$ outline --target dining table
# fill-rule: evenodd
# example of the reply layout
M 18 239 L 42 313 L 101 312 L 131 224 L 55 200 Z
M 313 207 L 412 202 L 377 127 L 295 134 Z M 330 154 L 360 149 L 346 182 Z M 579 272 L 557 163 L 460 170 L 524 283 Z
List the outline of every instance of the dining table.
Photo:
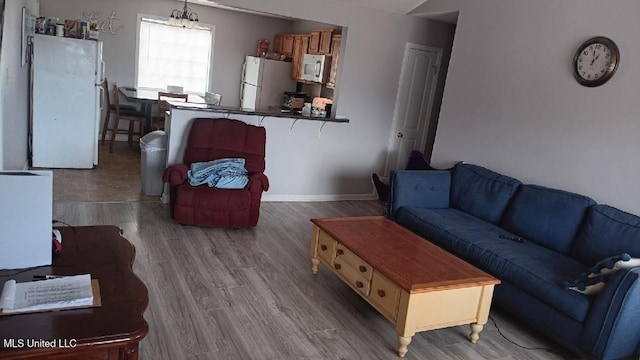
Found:
M 152 113 L 153 105 L 158 103 L 158 92 L 162 92 L 165 90 L 139 89 L 134 88 L 136 87 L 126 86 L 121 86 L 117 88 L 124 97 L 127 102 L 140 103 L 141 105 L 141 110 L 145 115 L 146 119 L 145 124 L 145 129 L 151 129 L 152 119 Z M 186 102 L 200 104 L 205 103 L 205 99 L 201 96 L 196 94 L 189 94 Z

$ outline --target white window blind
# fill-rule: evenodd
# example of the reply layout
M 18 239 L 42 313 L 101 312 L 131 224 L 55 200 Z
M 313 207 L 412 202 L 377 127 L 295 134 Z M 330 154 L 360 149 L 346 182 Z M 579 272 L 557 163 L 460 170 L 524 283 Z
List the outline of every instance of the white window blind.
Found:
M 194 93 L 203 94 L 208 91 L 209 71 L 211 63 L 212 29 L 208 28 L 186 28 L 169 25 L 165 21 L 141 16 L 140 25 L 136 88 L 164 90 L 167 85 L 183 86 L 185 93 Z

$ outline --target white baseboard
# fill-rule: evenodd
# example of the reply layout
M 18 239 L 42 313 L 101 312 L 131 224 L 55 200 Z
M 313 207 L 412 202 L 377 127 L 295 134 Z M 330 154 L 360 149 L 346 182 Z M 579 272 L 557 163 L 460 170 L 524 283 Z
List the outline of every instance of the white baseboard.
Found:
M 338 194 L 316 195 L 289 195 L 285 194 L 279 195 L 270 195 L 267 193 L 262 194 L 262 202 L 317 202 L 334 201 L 357 200 L 363 201 L 376 200 L 377 196 L 374 194 Z
M 378 200 L 377 194 L 374 192 L 370 194 L 340 194 L 318 195 L 291 195 L 287 194 L 271 195 L 267 193 L 263 193 L 261 200 L 261 202 L 317 202 L 340 201 L 349 201 L 347 200 L 361 201 Z M 170 202 L 170 197 L 168 187 L 168 183 L 165 183 L 165 189 L 161 197 L 161 201 L 166 204 Z

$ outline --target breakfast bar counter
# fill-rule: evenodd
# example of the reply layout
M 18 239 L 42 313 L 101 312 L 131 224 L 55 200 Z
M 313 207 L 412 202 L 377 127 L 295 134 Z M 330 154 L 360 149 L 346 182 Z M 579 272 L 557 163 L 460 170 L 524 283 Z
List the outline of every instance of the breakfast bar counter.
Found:
M 198 110 L 212 112 L 217 112 L 231 114 L 249 115 L 263 117 L 271 117 L 304 120 L 343 123 L 348 123 L 349 119 L 344 118 L 311 116 L 303 115 L 300 113 L 289 111 L 282 111 L 278 108 L 263 110 L 257 110 L 223 106 L 204 103 L 186 102 L 174 102 L 168 101 L 172 109 L 191 110 Z
M 327 189 L 318 195 L 309 196 L 309 187 L 319 175 L 315 172 L 321 172 L 330 164 L 338 164 L 344 160 L 343 152 L 332 154 L 342 144 L 347 144 L 343 138 L 344 126 L 349 126 L 350 120 L 342 117 L 323 117 L 305 116 L 299 113 L 281 112 L 279 108 L 266 110 L 257 110 L 198 103 L 168 101 L 170 109 L 165 119 L 165 131 L 167 135 L 166 165 L 182 163 L 186 146 L 189 130 L 194 119 L 199 118 L 209 118 L 213 119 L 224 118 L 236 119 L 252 125 L 265 127 L 267 131 L 266 155 L 266 169 L 272 186 L 263 199 L 283 201 L 334 199 L 331 183 L 326 181 Z M 168 188 L 165 183 L 163 201 L 168 202 Z M 292 163 L 305 164 L 304 168 L 292 168 Z M 345 171 L 349 170 L 353 165 L 344 163 Z

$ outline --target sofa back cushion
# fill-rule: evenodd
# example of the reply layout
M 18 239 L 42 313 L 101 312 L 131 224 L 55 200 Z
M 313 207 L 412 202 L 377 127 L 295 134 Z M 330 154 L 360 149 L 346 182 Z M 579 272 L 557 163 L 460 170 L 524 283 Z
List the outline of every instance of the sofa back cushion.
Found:
M 580 229 L 571 249 L 571 256 L 575 259 L 584 264 L 590 266 L 603 259 L 626 252 L 634 258 L 640 258 L 640 217 L 625 212 L 607 205 L 595 205 L 589 209 L 582 227 Z
M 502 175 L 482 167 L 470 164 L 459 164 L 454 167 L 451 184 L 450 201 L 450 206 L 475 216 L 486 221 L 496 224 L 498 223 L 510 200 L 514 195 L 521 184 L 521 182 L 516 179 Z
M 561 253 L 568 254 L 571 248 L 572 243 L 589 207 L 595 204 L 593 200 L 585 196 L 560 190 L 534 185 L 522 185 L 507 209 L 500 225 L 507 230 L 524 238 Z

